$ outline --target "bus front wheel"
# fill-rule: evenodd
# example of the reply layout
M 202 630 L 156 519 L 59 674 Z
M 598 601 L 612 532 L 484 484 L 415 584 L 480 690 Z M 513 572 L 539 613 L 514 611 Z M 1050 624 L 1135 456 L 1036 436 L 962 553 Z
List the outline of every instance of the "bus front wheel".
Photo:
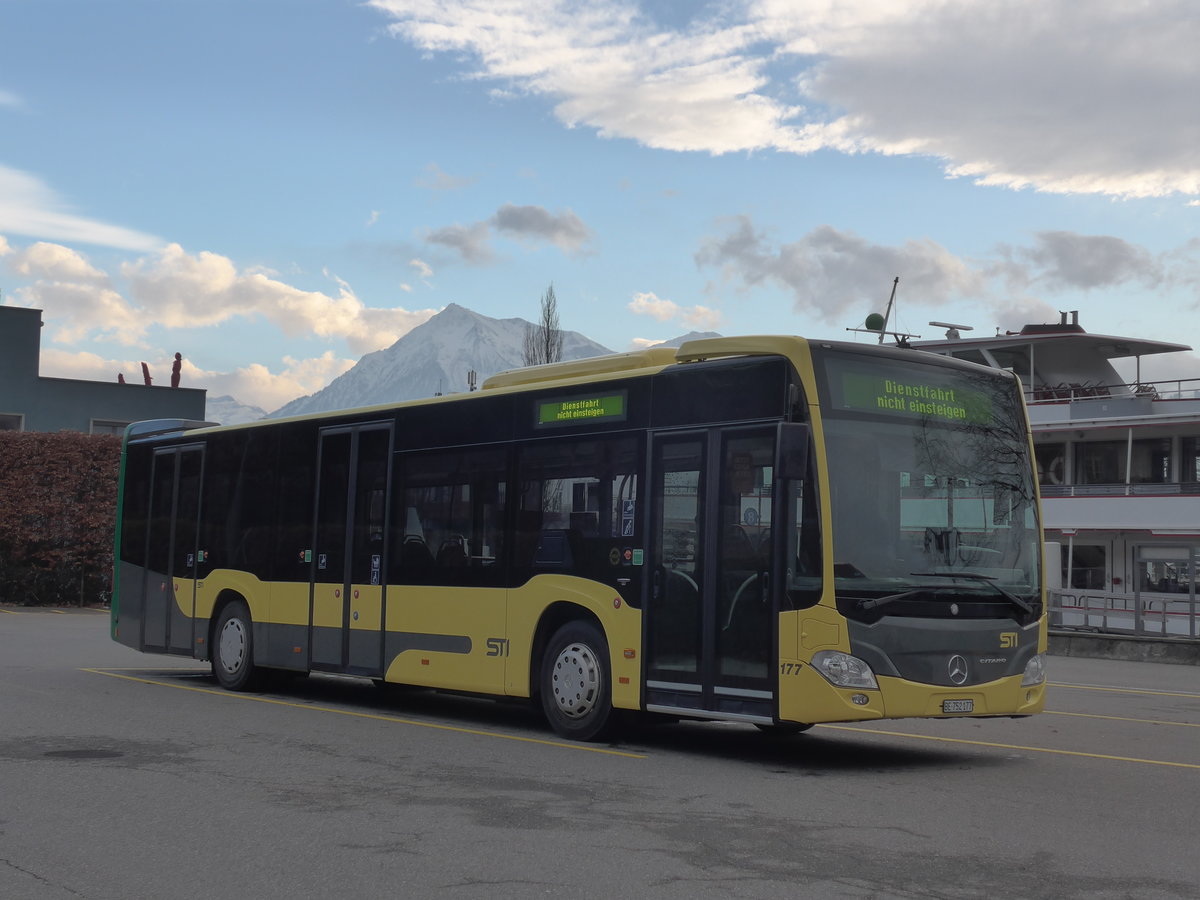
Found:
M 551 726 L 560 735 L 573 740 L 590 741 L 602 739 L 610 732 L 614 719 L 611 703 L 610 671 L 607 644 L 599 629 L 586 621 L 572 621 L 559 628 L 548 643 L 541 670 L 540 691 L 543 710 Z
M 257 681 L 253 655 L 252 621 L 248 610 L 244 603 L 234 601 L 223 609 L 213 633 L 211 660 L 213 675 L 220 685 L 229 690 L 238 691 L 251 690 Z

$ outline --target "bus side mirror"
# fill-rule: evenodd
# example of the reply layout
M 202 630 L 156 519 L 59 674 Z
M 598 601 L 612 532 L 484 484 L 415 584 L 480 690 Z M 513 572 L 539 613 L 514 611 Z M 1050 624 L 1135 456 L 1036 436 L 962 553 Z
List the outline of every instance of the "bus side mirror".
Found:
M 782 422 L 778 426 L 778 477 L 784 479 L 803 479 L 807 476 L 810 447 L 811 428 L 807 423 Z

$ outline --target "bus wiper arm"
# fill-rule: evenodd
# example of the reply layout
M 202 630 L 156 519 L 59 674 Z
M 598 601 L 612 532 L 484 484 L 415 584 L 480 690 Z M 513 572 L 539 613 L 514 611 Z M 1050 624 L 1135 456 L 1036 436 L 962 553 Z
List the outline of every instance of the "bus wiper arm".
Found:
M 1017 595 L 1012 593 L 995 582 L 996 576 L 979 573 L 963 572 L 946 573 L 942 572 L 914 572 L 910 575 L 919 576 L 954 578 L 977 581 L 985 583 L 996 591 L 1013 605 L 1027 614 L 1033 614 L 1033 607 L 1025 600 Z
M 925 589 L 917 589 L 870 599 L 860 599 L 856 604 L 858 609 L 863 610 L 869 610 L 921 594 L 926 593 Z

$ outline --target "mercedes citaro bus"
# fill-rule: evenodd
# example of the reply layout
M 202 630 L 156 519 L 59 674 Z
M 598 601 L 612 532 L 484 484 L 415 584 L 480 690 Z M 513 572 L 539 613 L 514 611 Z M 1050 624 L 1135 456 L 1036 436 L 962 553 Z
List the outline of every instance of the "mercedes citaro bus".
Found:
M 266 670 L 343 673 L 394 683 L 533 701 L 563 737 L 590 741 L 608 733 L 625 711 L 743 722 L 783 734 L 821 723 L 904 717 L 1024 716 L 1044 707 L 1046 624 L 1037 487 L 1020 385 L 1012 374 L 909 349 L 768 336 L 705 339 L 663 348 L 507 371 L 491 378 L 477 392 L 228 427 L 176 421 L 135 423 L 124 436 L 111 634 L 134 649 L 210 660 L 215 681 L 232 690 L 249 690 Z

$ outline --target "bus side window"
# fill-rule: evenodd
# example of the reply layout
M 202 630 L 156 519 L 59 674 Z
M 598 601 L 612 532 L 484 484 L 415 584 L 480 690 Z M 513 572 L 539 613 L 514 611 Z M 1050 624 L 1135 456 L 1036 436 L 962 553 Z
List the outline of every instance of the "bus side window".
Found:
M 630 602 L 638 598 L 640 572 L 633 567 L 633 548 L 639 547 L 640 515 L 637 492 L 640 455 L 638 439 L 629 435 L 591 436 L 532 442 L 521 448 L 519 462 L 520 490 L 516 538 L 518 547 L 514 557 L 515 580 L 519 584 L 536 572 L 568 573 L 613 584 Z
M 396 508 L 405 511 L 393 528 L 391 583 L 502 586 L 504 566 L 496 564 L 504 558 L 503 522 L 506 497 L 506 450 L 494 449 L 404 454 L 398 467 Z

